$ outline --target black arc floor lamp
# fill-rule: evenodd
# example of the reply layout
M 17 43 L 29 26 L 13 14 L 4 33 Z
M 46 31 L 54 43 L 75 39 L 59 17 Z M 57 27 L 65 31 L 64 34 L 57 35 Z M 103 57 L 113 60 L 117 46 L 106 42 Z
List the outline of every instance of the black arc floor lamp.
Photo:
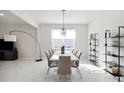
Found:
M 10 35 L 12 35 L 13 32 L 17 32 L 26 34 L 33 38 L 35 40 L 39 47 L 39 59 L 34 60 L 37 62 L 42 61 L 44 60 L 41 58 L 41 49 L 40 44 L 37 39 L 37 38 L 30 34 L 26 32 L 22 31 L 10 31 Z

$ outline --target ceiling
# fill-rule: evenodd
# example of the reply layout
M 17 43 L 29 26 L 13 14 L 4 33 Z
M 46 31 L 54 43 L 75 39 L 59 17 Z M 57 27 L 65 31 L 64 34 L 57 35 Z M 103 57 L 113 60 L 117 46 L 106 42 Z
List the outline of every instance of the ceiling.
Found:
M 0 16 L 0 24 L 24 24 L 26 22 L 24 21 L 9 11 L 7 10 L 0 10 L 0 13 L 4 14 L 4 16 Z
M 114 14 L 119 12 L 119 10 L 66 10 L 65 13 L 65 23 L 68 24 L 87 24 L 94 20 L 94 19 L 100 17 L 98 16 L 109 14 L 113 14 L 114 12 Z M 28 10 L 25 12 L 29 14 L 27 15 L 30 15 L 37 23 L 42 24 L 62 24 L 62 19 L 63 15 L 61 10 Z
M 29 10 L 25 12 L 28 13 L 34 20 L 40 24 L 62 24 L 63 20 L 62 22 L 63 15 L 61 10 Z M 78 10 L 66 10 L 65 13 L 65 23 L 68 24 L 87 24 L 97 17 L 100 11 L 88 11 L 82 10 L 84 11 Z
M 106 10 L 66 10 L 65 13 L 65 24 L 87 24 L 94 20 L 94 19 L 99 17 L 101 15 L 116 13 L 120 10 L 108 10 L 110 11 Z M 18 11 L 22 11 L 38 24 L 62 24 L 62 11 L 60 10 L 20 10 Z M 0 13 L 4 13 L 4 16 L 0 16 L 0 23 L 15 24 L 20 23 L 18 24 L 22 24 L 26 22 L 19 17 L 8 10 L 0 10 Z

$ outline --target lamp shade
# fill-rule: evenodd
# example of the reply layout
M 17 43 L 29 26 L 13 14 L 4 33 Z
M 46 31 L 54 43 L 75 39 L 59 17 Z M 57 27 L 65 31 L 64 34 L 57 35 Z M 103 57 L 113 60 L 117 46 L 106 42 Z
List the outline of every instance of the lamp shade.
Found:
M 4 41 L 11 41 L 16 42 L 16 35 L 4 35 Z

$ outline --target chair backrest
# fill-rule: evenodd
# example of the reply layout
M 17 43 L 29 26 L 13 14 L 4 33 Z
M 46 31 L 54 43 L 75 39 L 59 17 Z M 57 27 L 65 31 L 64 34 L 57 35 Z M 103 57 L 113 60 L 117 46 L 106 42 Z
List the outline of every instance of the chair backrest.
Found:
M 76 50 L 74 49 L 72 53 L 73 53 L 74 56 L 75 54 Z
M 76 55 L 76 56 L 79 60 L 80 58 L 82 54 L 83 53 L 78 51 Z
M 51 57 L 48 51 L 46 51 L 45 54 L 47 58 L 48 64 L 49 67 L 51 64 L 50 57 Z
M 78 52 L 76 56 L 78 59 L 78 60 L 73 63 L 75 64 L 72 64 L 72 67 L 78 68 L 79 66 L 80 56 L 81 58 L 82 52 Z
M 79 60 L 80 58 L 82 54 L 82 53 L 81 51 L 78 57 Z
M 48 50 L 51 58 L 52 54 L 53 55 L 52 51 L 50 50 L 52 49 Z
M 52 49 L 50 49 L 52 53 L 53 54 L 54 54 L 54 50 Z
M 59 57 L 58 70 L 58 74 L 61 75 L 70 75 L 71 73 L 71 57 L 69 56 L 61 56 Z
M 76 55 L 78 51 L 79 50 L 75 50 L 74 54 L 76 57 Z
M 72 49 L 72 54 L 74 51 L 74 49 Z

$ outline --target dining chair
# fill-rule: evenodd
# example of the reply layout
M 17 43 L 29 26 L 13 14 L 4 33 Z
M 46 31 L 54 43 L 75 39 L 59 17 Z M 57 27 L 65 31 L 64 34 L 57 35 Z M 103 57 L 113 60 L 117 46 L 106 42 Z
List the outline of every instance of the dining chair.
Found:
M 83 53 L 78 51 L 76 55 L 76 56 L 79 60 L 80 58 L 82 54 Z
M 51 56 L 48 50 L 47 52 L 46 50 L 45 54 L 47 58 L 48 66 L 48 71 L 47 69 L 46 75 L 47 75 L 50 69 L 51 68 L 59 66 L 58 65 L 58 61 L 56 60 L 50 60 Z
M 51 50 L 52 54 L 54 54 L 54 50 L 52 48 Z
M 72 53 L 74 56 L 75 50 L 75 48 Z
M 72 64 L 72 67 L 78 68 L 79 66 L 80 56 L 81 58 L 82 52 L 80 52 L 79 55 L 75 56 L 79 59 L 78 60 L 74 60 Z
M 78 51 L 79 50 L 75 50 L 73 53 L 73 55 L 75 55 L 76 57 L 76 55 Z
M 72 54 L 74 51 L 74 49 L 72 49 Z
M 48 50 L 50 55 L 51 58 L 53 54 L 51 50 Z
M 78 71 L 80 75 L 80 76 L 82 80 L 82 77 L 78 67 L 79 67 L 80 58 L 82 54 L 82 52 L 78 53 L 78 55 L 76 56 L 78 59 L 79 60 L 75 60 L 73 61 L 71 66 L 74 68 L 77 68 Z
M 69 76 L 69 80 L 70 80 L 71 72 L 71 57 L 69 56 L 59 56 L 58 69 L 58 76 L 61 78 L 62 75 L 68 75 Z

